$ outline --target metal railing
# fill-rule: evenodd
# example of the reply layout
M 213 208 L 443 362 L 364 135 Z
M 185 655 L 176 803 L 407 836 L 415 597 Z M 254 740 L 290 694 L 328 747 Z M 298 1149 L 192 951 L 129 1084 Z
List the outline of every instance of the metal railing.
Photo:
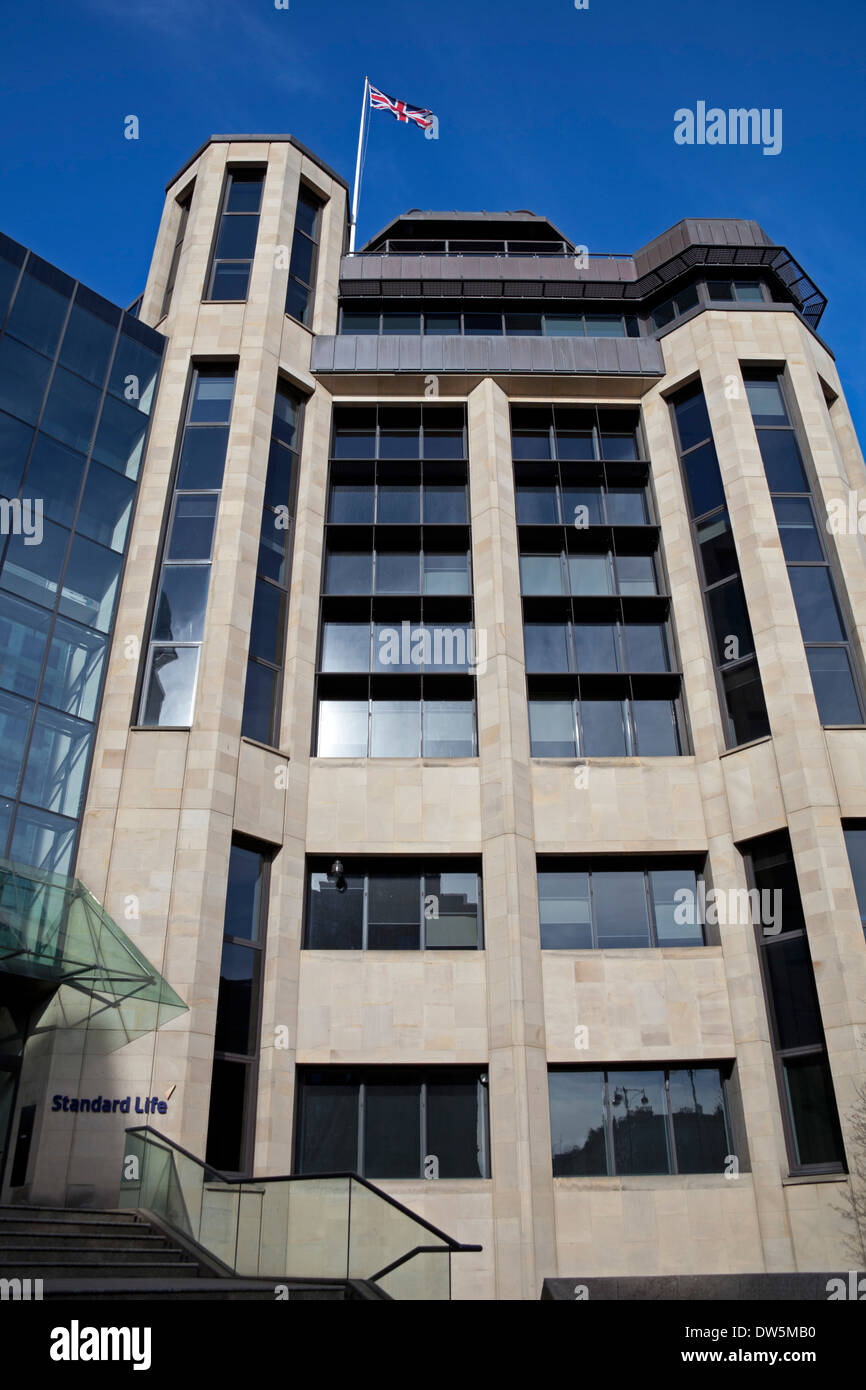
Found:
M 118 1206 L 150 1211 L 241 1276 L 280 1280 L 291 1278 L 365 1279 L 374 1282 L 395 1300 L 448 1300 L 451 1295 L 451 1254 L 481 1250 L 481 1246 L 460 1244 L 357 1174 L 305 1175 L 242 1179 L 228 1178 L 149 1126 L 128 1128 Z
M 503 241 L 452 239 L 389 239 L 374 248 L 364 249 L 349 253 L 355 257 L 389 255 L 412 256 L 436 255 L 446 256 L 557 258 L 575 258 L 579 249 L 564 241 Z M 634 261 L 630 254 L 601 252 L 583 253 L 589 260 Z

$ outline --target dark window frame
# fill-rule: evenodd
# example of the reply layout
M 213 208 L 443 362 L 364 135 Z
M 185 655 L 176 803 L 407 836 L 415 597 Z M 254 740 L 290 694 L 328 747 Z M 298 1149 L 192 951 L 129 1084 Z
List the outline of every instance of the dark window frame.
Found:
M 835 1094 L 835 1087 L 830 1069 L 820 1003 L 818 999 L 808 934 L 799 886 L 799 876 L 788 832 L 784 830 L 758 837 L 739 846 L 742 856 L 749 890 L 759 891 L 754 865 L 755 849 L 779 844 L 779 855 L 785 853 L 790 862 L 797 885 L 803 924 L 768 938 L 760 923 L 753 924 L 761 976 L 762 990 L 769 1026 L 769 1039 L 777 1085 L 781 1119 L 789 1166 L 789 1176 L 798 1177 L 844 1174 L 848 1171 Z M 823 1062 L 834 1102 L 834 1115 L 830 1117 L 830 1127 L 837 1129 L 837 1139 L 842 1158 L 835 1163 L 803 1164 L 798 1159 L 798 1144 L 788 1096 L 785 1064 L 788 1059 L 812 1058 Z M 809 961 L 820 1039 L 818 1043 L 804 1046 L 782 1047 L 779 1043 L 779 1028 L 767 953 L 776 943 L 789 940 L 801 940 L 805 943 L 806 955 Z
M 299 185 L 290 256 L 289 276 L 287 286 L 285 312 L 287 316 L 312 331 L 312 320 L 314 315 L 323 214 L 328 200 L 302 180 Z M 295 248 L 299 238 L 311 244 L 311 264 L 309 281 L 304 281 L 297 273 L 293 273 L 291 269 Z M 297 215 L 297 206 L 303 197 L 314 211 L 314 235 L 311 236 L 298 226 Z M 300 317 L 290 311 L 288 307 L 288 296 L 292 285 L 300 286 L 305 293 L 304 316 Z
M 373 857 L 354 858 L 350 856 L 318 856 L 308 856 L 305 867 L 305 884 L 303 950 L 333 951 L 352 950 L 394 951 L 399 953 L 430 950 L 439 952 L 444 950 L 481 951 L 485 949 L 483 910 L 483 875 L 481 861 L 476 857 L 465 859 L 424 855 L 421 867 L 416 856 L 406 861 L 399 858 L 381 859 Z M 363 877 L 362 942 L 360 948 L 348 946 L 325 947 L 312 945 L 310 939 L 312 924 L 312 878 L 314 874 L 326 873 L 331 878 L 330 867 L 336 858 L 342 859 L 345 877 Z M 425 912 L 427 879 L 446 873 L 475 874 L 478 908 L 476 917 L 477 937 L 475 946 L 434 946 L 426 943 Z M 417 947 L 372 947 L 368 946 L 370 879 L 387 877 L 389 872 L 402 876 L 419 878 L 419 943 Z
M 699 513 L 694 510 L 687 471 L 687 458 L 710 443 L 715 451 L 715 443 L 708 411 L 709 434 L 684 450 L 676 412 L 679 404 L 697 394 L 702 397 L 706 410 L 706 400 L 702 379 L 699 374 L 667 397 L 672 432 L 679 463 L 680 475 L 689 523 L 697 575 L 700 586 L 705 625 L 714 672 L 720 716 L 727 750 L 747 745 L 771 734 L 758 658 L 754 645 L 751 651 L 732 660 L 722 662 L 718 659 L 717 648 L 721 634 L 717 633 L 710 600 L 711 593 L 738 584 L 746 617 L 751 633 L 751 621 L 742 578 L 736 540 L 730 520 L 723 478 L 721 503 Z M 728 701 L 725 680 L 731 674 L 745 673 L 754 669 L 764 708 L 767 728 L 765 732 L 745 740 L 738 740 Z M 735 571 L 719 580 L 708 582 L 698 532 L 711 521 L 727 518 L 736 560 Z
M 160 320 L 166 316 L 170 309 L 182 248 L 185 238 L 191 208 L 195 185 L 194 179 L 175 201 L 177 222 L 175 232 L 175 238 L 160 313 Z
M 631 1066 L 618 1063 L 613 1067 L 600 1063 L 588 1063 L 577 1066 L 570 1064 L 548 1064 L 548 1073 L 585 1073 L 602 1072 L 603 1078 L 602 1086 L 605 1133 L 607 1177 L 640 1178 L 645 1177 L 690 1176 L 694 1170 L 680 1170 L 676 1144 L 674 1116 L 670 1102 L 670 1072 L 710 1071 L 718 1075 L 722 1093 L 724 1110 L 723 1114 L 728 1152 L 733 1153 L 736 1139 L 734 1119 L 735 1109 L 731 1092 L 733 1077 L 733 1061 L 721 1060 L 715 1063 L 704 1059 L 697 1062 L 675 1062 L 641 1063 Z M 611 1101 L 611 1089 L 617 1090 L 616 1081 L 611 1088 L 611 1076 L 641 1072 L 662 1072 L 664 1077 L 666 1137 L 669 1165 L 667 1174 L 617 1174 L 613 1108 Z M 555 1156 L 552 1152 L 553 1180 L 562 1177 L 574 1182 L 582 1180 L 572 1175 L 558 1175 L 555 1170 Z M 714 1172 L 717 1170 L 697 1170 L 697 1172 Z M 593 1181 L 591 1176 L 584 1181 Z
M 258 908 L 255 935 L 249 938 L 223 931 L 223 946 L 246 948 L 258 953 L 257 989 L 249 1007 L 256 1024 L 249 1029 L 257 1044 L 250 1053 L 237 1053 L 214 1049 L 212 1061 L 212 1077 L 215 1063 L 219 1061 L 245 1066 L 246 1086 L 240 1143 L 242 1165 L 238 1170 L 219 1169 L 232 1178 L 249 1178 L 253 1176 L 259 1076 L 261 1057 L 261 1032 L 263 1013 L 265 965 L 272 865 L 277 851 L 276 847 L 235 832 L 232 836 L 231 845 L 259 855 L 262 861 Z
M 652 689 L 644 689 L 629 676 L 620 693 L 601 696 L 592 691 L 582 695 L 581 677 L 568 675 L 578 689 L 577 695 L 564 690 L 560 693 L 541 690 L 541 684 L 547 679 L 543 676 L 528 676 L 528 706 L 553 702 L 571 705 L 572 727 L 576 751 L 564 754 L 535 753 L 530 743 L 530 757 L 534 759 L 550 759 L 582 762 L 588 759 L 616 757 L 639 758 L 688 756 L 689 750 L 684 704 L 681 695 L 658 694 Z M 586 749 L 582 705 L 600 699 L 621 704 L 625 750 L 617 753 L 600 753 Z M 670 707 L 677 750 L 664 753 L 645 753 L 640 751 L 640 742 L 633 705 L 637 702 L 651 702 Z
M 217 249 L 225 218 L 245 217 L 256 218 L 256 245 L 258 238 L 258 226 L 261 212 L 268 165 L 250 164 L 234 164 L 226 167 L 218 215 L 208 263 L 208 269 L 203 303 L 247 303 L 249 295 L 249 285 L 255 257 L 255 246 L 251 257 L 217 257 Z M 251 174 L 260 176 L 259 206 L 256 211 L 229 211 L 228 206 L 235 174 Z M 243 299 L 214 298 L 213 291 L 218 269 L 221 265 L 249 266 Z
M 289 525 L 285 528 L 286 550 L 285 580 L 282 584 L 259 571 L 257 562 L 256 580 L 254 586 L 254 605 L 256 585 L 260 582 L 273 588 L 283 598 L 284 614 L 282 638 L 280 646 L 281 658 L 278 664 L 248 650 L 242 725 L 242 735 L 279 750 L 279 744 L 286 661 L 286 636 L 288 628 L 294 541 L 297 518 L 297 503 L 302 452 L 305 409 L 308 398 L 283 377 L 278 377 L 275 394 L 279 395 L 281 390 L 295 397 L 297 425 L 295 440 L 291 446 L 286 444 L 275 434 L 271 434 L 271 447 L 285 449 L 293 455 L 292 477 L 290 495 L 285 504 L 289 513 Z M 246 714 L 246 687 L 252 665 L 260 666 L 273 673 L 274 682 L 269 739 L 263 740 L 243 731 Z M 269 503 L 265 496 L 263 500 L 260 539 L 264 536 L 267 519 L 277 515 L 277 508 Z
M 418 309 L 379 308 L 378 303 L 367 308 L 343 301 L 340 306 L 338 332 L 339 336 L 394 336 L 387 331 L 385 315 L 393 313 L 419 314 L 419 331 L 408 336 L 484 336 L 466 331 L 466 318 L 481 312 L 500 319 L 499 328 L 491 332 L 494 337 L 591 337 L 634 338 L 640 336 L 638 315 L 626 312 L 591 313 L 578 309 L 570 314 L 563 310 L 517 308 L 516 304 L 508 309 L 498 310 L 494 307 L 467 309 L 462 303 L 451 309 L 441 306 L 434 309 L 425 306 Z M 353 334 L 351 327 L 345 327 L 345 312 L 378 316 L 378 328 L 376 333 Z M 508 329 L 507 318 L 525 313 L 540 318 L 540 324 L 538 333 L 522 334 Z M 427 316 L 439 314 L 456 318 L 458 322 L 456 334 L 449 335 L 428 332 Z M 621 319 L 622 333 L 598 335 L 588 331 L 595 321 Z M 556 323 L 566 318 L 581 320 L 582 333 L 558 334 L 555 330 Z
M 863 882 L 864 886 L 862 901 L 857 890 L 858 878 L 852 856 L 851 845 L 848 836 L 849 831 L 866 835 L 866 819 L 850 818 L 845 818 L 842 822 L 843 837 L 845 841 L 846 853 L 851 871 L 860 918 L 864 933 L 866 936 L 866 864 L 864 864 Z M 866 858 L 866 850 L 864 850 L 864 858 Z
M 683 855 L 675 856 L 667 855 L 623 856 L 608 857 L 595 855 L 551 856 L 537 856 L 537 880 L 544 873 L 587 873 L 589 880 L 589 889 L 591 945 L 586 947 L 572 946 L 561 947 L 540 945 L 542 950 L 559 950 L 588 951 L 628 949 L 663 950 L 668 949 L 701 949 L 714 944 L 708 938 L 706 922 L 697 922 L 694 929 L 700 932 L 702 939 L 701 943 L 659 943 L 658 938 L 650 873 L 659 871 L 688 870 L 695 874 L 697 897 L 695 907 L 699 906 L 700 884 L 707 884 L 705 856 Z M 648 946 L 643 947 L 619 947 L 599 945 L 592 877 L 595 872 L 618 872 L 640 872 L 643 876 L 649 934 Z M 544 925 L 539 921 L 540 932 Z
M 208 584 L 202 638 L 195 641 L 158 639 L 153 636 L 158 612 L 158 605 L 165 568 L 212 567 L 216 530 L 218 525 L 223 478 L 219 489 L 198 487 L 178 489 L 181 462 L 187 430 L 210 428 L 208 422 L 191 420 L 198 381 L 204 377 L 233 377 L 233 384 L 226 431 L 230 435 L 238 366 L 237 358 L 224 359 L 195 359 L 190 362 L 181 421 L 176 436 L 174 457 L 157 552 L 159 559 L 154 568 L 139 670 L 133 703 L 133 727 L 144 728 L 191 727 L 194 720 L 201 666 L 201 650 L 203 646 L 210 592 L 210 578 Z M 191 724 L 179 726 L 147 723 L 145 716 L 154 654 L 156 649 L 180 647 L 198 649 L 199 655 L 190 700 Z M 176 511 L 176 496 L 212 493 L 217 499 L 210 560 L 171 561 L 167 559 L 171 537 L 171 527 Z
M 322 707 L 326 701 L 366 703 L 367 736 L 365 758 L 396 756 L 440 758 L 439 753 L 425 751 L 425 706 L 449 700 L 470 705 L 473 730 L 472 749 L 452 757 L 478 757 L 477 689 L 473 669 L 433 667 L 416 670 L 385 672 L 372 666 L 365 672 L 324 672 L 322 666 L 325 627 L 328 622 L 368 624 L 372 633 L 377 625 L 446 627 L 461 625 L 474 632 L 474 605 L 466 405 L 387 402 L 360 407 L 366 416 L 363 426 L 348 418 L 357 408 L 335 406 L 332 416 L 330 455 L 325 514 L 330 518 L 333 488 L 353 477 L 372 489 L 373 517 L 377 515 L 380 486 L 405 480 L 418 490 L 423 507 L 424 488 L 438 481 L 464 488 L 467 515 L 464 522 L 364 522 L 326 521 L 320 578 L 315 700 L 311 750 L 313 757 L 339 756 L 318 752 Z M 418 702 L 419 746 L 413 754 L 372 754 L 373 704 L 396 699 Z M 326 592 L 329 557 L 337 552 L 370 556 L 370 588 L 342 595 Z M 402 593 L 375 592 L 376 555 L 388 553 L 418 555 L 418 588 Z M 424 555 L 466 555 L 468 588 L 461 593 L 424 592 Z M 458 415 L 460 455 L 425 458 L 425 437 L 456 439 Z M 417 452 L 404 463 L 381 446 L 396 430 L 417 443 Z M 343 454 L 337 446 L 341 428 L 350 439 L 357 435 L 369 447 L 360 455 Z M 406 423 L 407 411 L 414 423 Z
M 356 1175 L 367 1178 L 365 1146 L 366 1087 L 385 1084 L 386 1078 L 399 1082 L 403 1080 L 420 1085 L 418 1142 L 419 1168 L 416 1175 L 399 1178 L 383 1178 L 371 1173 L 368 1181 L 414 1182 L 424 1178 L 424 1160 L 429 1156 L 427 1128 L 427 1086 L 440 1084 L 454 1078 L 476 1081 L 476 1135 L 480 1124 L 482 1142 L 480 1160 L 483 1173 L 456 1178 L 445 1178 L 441 1181 L 489 1181 L 491 1174 L 491 1151 L 488 1070 L 487 1066 L 436 1064 L 418 1066 L 374 1065 L 344 1067 L 332 1064 L 320 1065 L 307 1064 L 296 1069 L 296 1078 L 292 1172 L 296 1175 L 306 1175 L 302 1162 L 305 1134 L 304 1096 L 306 1080 L 311 1073 L 329 1072 L 337 1078 L 348 1078 L 342 1083 L 357 1088 L 356 1110 L 357 1144 Z
M 808 662 L 808 654 L 813 648 L 844 652 L 851 677 L 854 696 L 860 708 L 860 719 L 858 723 L 842 725 L 838 727 L 857 728 L 866 724 L 866 689 L 856 646 L 851 637 L 850 608 L 847 602 L 847 592 L 838 572 L 838 559 L 830 550 L 817 514 L 815 495 L 800 430 L 794 422 L 796 418 L 792 410 L 791 392 L 786 379 L 786 369 L 782 367 L 753 367 L 741 362 L 744 386 L 750 381 L 773 381 L 777 385 L 786 416 L 785 424 L 771 425 L 752 423 L 760 449 L 762 434 L 791 434 L 799 456 L 805 489 L 798 491 L 771 488 L 769 476 L 766 477 L 771 498 L 804 500 L 808 502 L 814 530 L 823 558 L 819 560 L 789 560 L 784 557 L 790 583 L 792 569 L 822 569 L 826 572 L 831 596 L 843 635 L 843 641 L 813 640 L 801 635 Z M 823 727 L 834 727 L 834 722 L 825 725 L 818 707 L 819 719 Z M 781 530 L 776 522 L 781 544 Z M 818 696 L 814 693 L 817 709 Z M 795 592 L 791 584 L 792 598 Z

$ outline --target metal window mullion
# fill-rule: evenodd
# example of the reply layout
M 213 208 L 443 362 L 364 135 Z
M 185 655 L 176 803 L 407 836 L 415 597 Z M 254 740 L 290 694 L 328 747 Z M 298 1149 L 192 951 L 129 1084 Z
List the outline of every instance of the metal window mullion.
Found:
M 668 1137 L 669 1157 L 669 1171 L 671 1175 L 679 1175 L 679 1166 L 674 1127 L 672 1106 L 670 1096 L 670 1071 L 668 1067 L 663 1067 L 666 1132 Z
M 365 1176 L 365 1134 L 366 1112 L 366 1082 L 363 1078 L 358 1082 L 358 1127 L 356 1156 L 357 1160 L 357 1171 L 361 1176 Z
M 610 1079 L 611 1073 L 606 1069 L 602 1069 L 602 1078 L 603 1107 L 607 1145 L 607 1176 L 617 1176 L 616 1165 L 614 1135 L 613 1109 L 610 1099 Z
M 645 892 L 647 901 L 649 928 L 650 942 L 651 946 L 658 948 L 659 944 L 657 934 L 655 916 L 655 909 L 654 898 L 650 878 L 650 871 L 644 868 L 643 872 Z
M 366 951 L 368 949 L 369 925 L 369 872 L 365 872 L 363 876 L 362 903 L 362 950 Z
M 428 1154 L 427 1103 L 427 1082 L 425 1078 L 420 1083 L 420 1103 L 419 1126 L 420 1153 L 419 1176 L 424 1177 L 425 1160 Z

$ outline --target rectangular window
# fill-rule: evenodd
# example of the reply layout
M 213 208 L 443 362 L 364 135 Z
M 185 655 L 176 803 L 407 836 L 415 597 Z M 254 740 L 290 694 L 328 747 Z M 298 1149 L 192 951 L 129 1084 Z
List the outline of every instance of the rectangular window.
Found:
M 198 668 L 209 586 L 213 537 L 224 468 L 234 387 L 234 369 L 215 367 L 194 369 L 181 440 L 168 526 L 152 620 L 139 719 L 142 725 L 189 727 L 192 722 Z
M 261 1000 L 269 891 L 271 850 L 239 837 L 231 842 L 217 1011 L 209 1119 L 206 1141 L 206 1162 L 222 1172 L 234 1175 L 250 1175 L 253 1167 L 257 1089 L 260 1046 Z
M 764 295 L 762 283 L 757 280 L 748 280 L 714 279 L 706 282 L 708 296 L 711 302 L 736 302 L 743 303 L 764 302 Z
M 765 737 L 770 731 L 732 529 L 726 507 L 724 488 L 702 387 L 700 381 L 678 393 L 670 402 L 703 594 L 706 620 L 715 667 L 726 743 L 729 747 Z
M 748 370 L 744 372 L 746 390 L 773 503 L 821 723 L 827 725 L 864 723 L 862 697 L 856 670 L 856 663 L 821 533 L 814 512 L 814 497 L 803 466 L 797 435 L 790 421 L 781 375 Z
M 461 407 L 385 405 L 335 408 L 320 612 L 320 639 L 317 676 L 318 730 L 314 750 L 322 757 L 417 757 L 446 758 L 475 756 L 475 665 L 465 410 Z
M 722 1173 L 732 1146 L 725 1068 L 699 1065 L 659 1068 L 641 1067 L 619 1070 L 553 1067 L 548 1074 L 554 1177 L 635 1176 L 663 1174 Z
M 863 928 L 866 934 L 866 823 L 859 821 L 851 821 L 843 823 L 844 836 Z
M 227 171 L 222 207 L 208 280 L 206 299 L 213 301 L 246 301 L 258 233 L 260 207 L 265 174 L 264 169 L 238 169 Z
M 530 305 L 522 312 L 464 312 L 462 306 L 430 312 L 407 308 L 362 309 L 343 307 L 340 314 L 339 334 L 359 336 L 379 335 L 480 336 L 533 336 L 622 338 L 639 336 L 638 316 L 631 314 L 593 314 L 546 312 L 539 306 Z
M 407 860 L 380 862 L 336 859 L 308 861 L 305 948 L 325 950 L 357 950 L 482 949 L 481 878 L 477 865 L 469 860 L 424 864 Z
M 278 747 L 280 732 L 280 704 L 295 506 L 303 413 L 303 401 L 299 394 L 280 381 L 277 386 L 261 525 L 241 734 L 262 743 Z
M 489 1174 L 489 1131 L 486 1070 L 466 1067 L 371 1067 L 367 1068 L 307 1067 L 298 1069 L 295 1170 L 299 1174 L 353 1173 L 371 1179 L 438 1177 L 443 1178 L 487 1178 Z
M 167 314 L 170 307 L 191 206 L 193 191 L 192 186 L 177 200 L 176 207 L 177 225 L 174 244 L 160 314 L 161 319 Z
M 792 1174 L 845 1171 L 844 1152 L 797 875 L 788 832 L 778 832 L 753 841 L 744 848 L 748 873 L 761 902 L 761 918 L 767 902 L 773 921 L 755 922 L 783 1119 Z
M 543 694 L 533 695 L 530 685 L 529 712 L 532 757 L 567 757 L 679 756 L 683 750 L 681 702 L 675 698 L 608 698 L 590 694 L 572 699 Z
M 290 263 L 285 312 L 309 328 L 312 323 L 318 255 L 323 203 L 313 192 L 302 185 L 299 190 Z
M 659 530 L 654 521 L 638 410 L 591 406 L 514 406 L 511 415 L 532 756 L 678 756 L 682 750 L 681 680 L 670 623 L 670 598 L 663 588 Z
M 697 306 L 699 302 L 699 294 L 696 286 L 692 285 L 684 288 L 675 296 L 665 301 L 654 309 L 651 316 L 654 329 L 659 330 Z
M 467 699 L 440 700 L 429 698 L 383 699 L 319 699 L 318 734 L 314 755 L 321 757 L 459 758 L 476 756 L 475 705 L 467 690 Z
M 657 859 L 642 863 L 620 857 L 615 864 L 602 858 L 565 860 L 544 858 L 538 861 L 538 890 L 542 949 L 601 949 L 698 946 L 705 944 L 700 911 L 699 877 L 695 865 L 673 860 Z

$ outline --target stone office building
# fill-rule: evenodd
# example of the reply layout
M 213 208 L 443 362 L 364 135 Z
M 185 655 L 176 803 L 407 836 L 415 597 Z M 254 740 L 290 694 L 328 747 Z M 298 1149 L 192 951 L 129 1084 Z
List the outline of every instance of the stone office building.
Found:
M 790 253 L 752 221 L 684 220 L 630 256 L 587 255 L 541 214 L 406 212 L 350 257 L 345 182 L 290 136 L 212 137 L 171 181 L 138 317 L 113 321 L 111 357 L 47 329 L 31 282 L 50 275 L 6 244 L 1 349 L 15 366 L 2 382 L 4 497 L 44 496 L 47 547 L 10 536 L 0 569 L 5 852 L 3 942 L 16 883 L 76 897 L 149 982 L 137 992 L 111 952 L 80 1016 L 19 1036 L 2 1201 L 115 1206 L 130 1125 L 144 1123 L 230 1177 L 357 1172 L 472 1250 L 453 1260 L 453 1297 L 534 1299 L 546 1278 L 796 1273 L 863 1266 L 856 1216 L 858 1089 L 866 1078 L 866 702 L 863 667 L 866 567 L 856 505 L 866 477 L 832 353 L 818 334 L 825 299 Z M 24 472 L 34 434 L 88 462 L 79 490 Z M 51 649 L 66 625 L 82 644 L 76 705 L 64 702 Z M 52 394 L 65 390 L 59 413 L 93 416 L 52 432 Z M 96 410 L 115 412 L 101 442 Z

